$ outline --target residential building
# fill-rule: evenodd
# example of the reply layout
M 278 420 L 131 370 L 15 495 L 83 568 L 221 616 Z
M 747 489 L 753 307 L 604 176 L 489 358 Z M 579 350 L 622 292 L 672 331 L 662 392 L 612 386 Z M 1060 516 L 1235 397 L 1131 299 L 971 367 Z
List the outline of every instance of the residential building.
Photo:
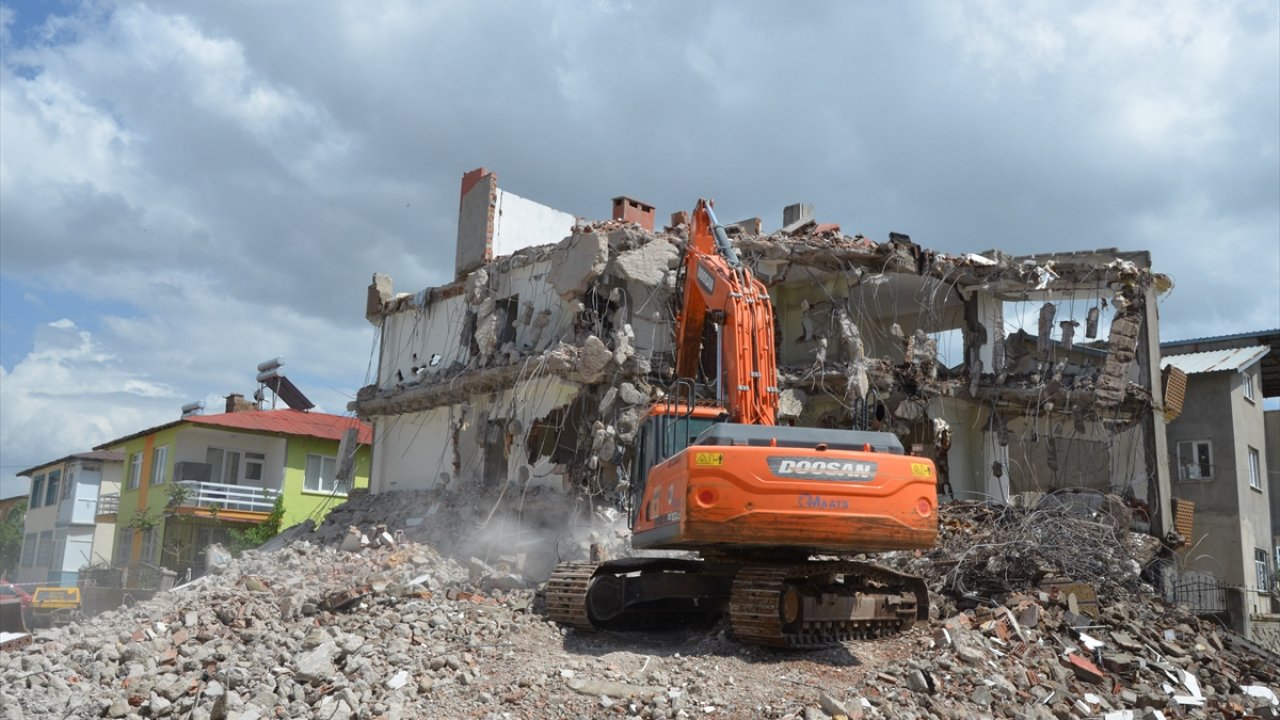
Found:
M 109 557 L 112 529 L 99 527 L 95 519 L 99 494 L 112 492 L 119 486 L 122 456 L 118 453 L 99 449 L 91 452 L 78 453 L 22 471 L 18 475 L 30 478 L 30 489 L 25 520 L 23 547 L 16 579 L 20 583 L 50 584 L 66 586 L 76 585 L 80 568 L 103 562 Z
M 901 233 L 879 243 L 814 219 L 812 205 L 787 206 L 781 230 L 764 236 L 758 217 L 725 226 L 737 253 L 766 286 L 774 307 L 781 423 L 809 426 L 882 429 L 896 433 L 906 449 L 936 459 L 944 496 L 1001 500 L 1082 486 L 1129 497 L 1157 536 L 1171 530 L 1164 422 L 1152 409 L 1162 404 L 1155 297 L 1170 286 L 1170 279 L 1152 271 L 1148 253 L 1113 250 L 1010 257 L 995 251 L 950 255 L 923 248 Z M 453 282 L 411 293 L 395 293 L 388 275 L 374 275 L 365 313 L 380 335 L 377 381 L 361 390 L 351 408 L 375 427 L 372 491 L 455 489 L 468 496 L 505 487 L 566 492 L 564 528 L 591 521 L 583 507 L 626 507 L 632 449 L 651 404 L 668 396 L 673 364 L 675 293 L 680 291 L 688 213 L 675 213 L 666 229 L 655 231 L 653 207 L 622 196 L 613 200 L 613 219 L 591 223 L 526 200 L 513 204 L 493 173 L 480 169 L 463 175 Z M 716 361 L 706 342 L 699 383 L 714 390 Z
M 1254 344 L 1245 346 L 1166 355 L 1162 364 L 1185 373 L 1186 387 L 1181 413 L 1167 425 L 1168 443 L 1174 478 L 1173 497 L 1194 502 L 1194 533 L 1180 554 L 1185 571 L 1210 575 L 1233 590 L 1229 611 L 1238 629 L 1246 632 L 1249 618 L 1272 613 L 1271 592 L 1275 568 L 1263 401 L 1262 362 L 1271 349 L 1266 345 Z M 1170 344 L 1166 349 L 1175 353 L 1180 344 Z
M 179 574 L 201 575 L 206 568 L 205 548 L 214 543 L 230 544 L 232 530 L 249 528 L 268 519 L 279 500 L 283 507 L 282 529 L 310 519 L 319 521 L 354 488 L 368 487 L 370 429 L 355 418 L 292 409 L 262 410 L 236 393 L 227 397 L 226 413 L 206 415 L 194 414 L 104 443 L 99 448 L 121 452 L 124 469 L 119 496 L 104 498 L 99 517 L 116 519 L 117 527 L 113 565 L 130 568 L 129 584 L 147 584 L 143 575 L 163 567 Z M 340 481 L 340 447 L 345 451 L 350 467 Z

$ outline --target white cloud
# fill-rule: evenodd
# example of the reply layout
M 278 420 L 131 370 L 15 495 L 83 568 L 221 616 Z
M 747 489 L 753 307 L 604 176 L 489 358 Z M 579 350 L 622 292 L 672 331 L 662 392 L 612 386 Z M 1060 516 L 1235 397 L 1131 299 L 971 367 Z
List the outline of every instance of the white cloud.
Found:
M 14 286 L 0 310 L 7 359 L 31 337 L 31 326 L 64 317 L 77 327 L 41 327 L 29 352 L 3 374 L 5 401 L 32 418 L 50 381 L 91 383 L 96 402 L 48 404 L 82 445 L 100 411 L 107 436 L 130 407 L 142 408 L 130 432 L 194 399 L 252 390 L 253 365 L 278 354 L 315 402 L 338 413 L 365 378 L 374 331 L 361 318 L 370 273 L 392 272 L 398 292 L 451 281 L 458 181 L 464 171 L 487 165 L 514 192 L 586 217 L 606 216 L 611 196 L 627 193 L 657 205 L 660 216 L 711 195 L 728 218 L 760 216 L 774 228 L 786 203 L 813 202 L 821 218 L 880 239 L 895 229 L 940 250 L 1029 252 L 1107 247 L 1151 249 L 1156 267 L 1177 277 L 1177 289 L 1160 307 L 1168 337 L 1280 326 L 1277 238 L 1280 234 L 1280 10 L 1272 0 L 1139 2 L 808 3 L 802 13 L 785 5 L 733 1 L 690 4 L 546 1 L 492 7 L 463 3 L 315 1 L 168 5 L 93 0 L 29 31 L 0 9 L 0 282 Z M 10 457 L 31 439 L 1 406 L 6 431 L 0 451 Z
M 172 409 L 178 394 L 171 385 L 132 368 L 96 342 L 92 335 L 65 318 L 38 328 L 31 352 L 11 369 L 0 368 L 0 445 L 4 450 L 5 475 L 76 452 L 83 452 L 107 440 L 154 425 L 176 414 Z

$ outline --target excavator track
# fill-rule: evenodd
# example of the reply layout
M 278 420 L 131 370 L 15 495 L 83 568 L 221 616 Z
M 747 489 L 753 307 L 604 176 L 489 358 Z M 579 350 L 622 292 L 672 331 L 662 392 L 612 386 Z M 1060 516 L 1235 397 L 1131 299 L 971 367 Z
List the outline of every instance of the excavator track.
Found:
M 588 616 L 586 597 L 591 580 L 600 563 L 592 562 L 568 562 L 559 564 L 545 586 L 545 598 L 548 617 L 558 624 L 582 630 L 593 630 L 594 628 Z
M 791 565 L 742 567 L 734 579 L 729 608 L 731 627 L 741 642 L 784 648 L 815 648 L 839 644 L 843 641 L 881 637 L 908 630 L 918 617 L 927 617 L 927 588 L 920 578 L 901 574 L 873 564 L 854 562 L 822 562 Z

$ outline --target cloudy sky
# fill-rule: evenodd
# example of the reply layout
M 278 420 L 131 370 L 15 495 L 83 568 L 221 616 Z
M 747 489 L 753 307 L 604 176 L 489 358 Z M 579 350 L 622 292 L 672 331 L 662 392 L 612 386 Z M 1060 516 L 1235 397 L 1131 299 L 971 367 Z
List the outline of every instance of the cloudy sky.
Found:
M 336 0 L 158 3 L 0 0 L 0 496 L 12 494 L 16 471 L 173 418 L 185 402 L 253 390 L 256 362 L 285 355 L 287 372 L 323 409 L 339 412 L 367 378 L 375 331 L 363 320 L 364 289 L 374 271 L 391 273 L 399 291 L 450 281 L 460 175 L 479 165 L 498 171 L 504 189 L 581 216 L 606 217 L 611 196 L 627 194 L 657 205 L 660 218 L 710 195 L 724 218 L 760 216 L 774 229 L 786 203 L 814 202 L 819 218 L 882 240 L 892 228 L 940 251 L 1063 251 L 1104 247 L 1148 249 L 1177 285 L 1161 306 L 1162 337 L 1173 339 L 1280 327 L 1280 8 L 1274 0 L 1062 3 L 1046 2 L 765 2 L 363 2 Z

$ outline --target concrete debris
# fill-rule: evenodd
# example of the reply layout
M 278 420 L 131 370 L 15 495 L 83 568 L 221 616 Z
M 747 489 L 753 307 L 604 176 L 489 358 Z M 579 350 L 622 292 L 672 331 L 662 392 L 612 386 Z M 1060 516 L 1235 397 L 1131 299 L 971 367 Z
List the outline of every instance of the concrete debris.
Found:
M 951 255 L 928 250 L 898 232 L 882 243 L 817 222 L 809 205 L 788 208 L 783 230 L 765 236 L 756 221 L 736 224 L 731 235 L 740 256 L 772 290 L 778 335 L 781 421 L 798 425 L 886 430 L 949 467 L 942 488 L 951 494 L 1004 498 L 1020 492 L 1070 487 L 1111 488 L 1111 464 L 1092 460 L 1149 441 L 1157 375 L 1144 327 L 1155 319 L 1153 298 L 1168 280 L 1150 270 L 1146 254 L 1106 250 L 1015 258 L 996 251 Z M 386 276 L 376 276 L 370 290 L 371 318 L 382 334 L 378 381 L 360 390 L 350 409 L 373 422 L 382 445 L 375 491 L 430 488 L 441 482 L 487 487 L 528 481 L 561 487 L 574 503 L 625 508 L 634 438 L 650 402 L 661 401 L 673 378 L 673 330 L 686 224 L 677 213 L 663 233 L 624 219 L 579 224 L 559 243 L 522 248 L 484 263 L 453 283 L 412 294 L 395 294 Z M 1146 466 L 1150 453 L 1139 453 L 1126 489 L 1158 513 L 1147 524 L 1160 534 L 1167 531 L 1168 472 Z M 473 418 L 496 424 L 517 418 L 522 431 L 476 443 Z M 423 445 L 447 462 L 439 473 L 421 472 Z M 973 432 L 939 435 L 934 420 Z M 709 357 L 698 383 L 714 386 Z
M 42 717 L 219 718 L 614 717 L 643 720 L 692 717 L 865 718 L 1276 717 L 1280 671 L 1271 660 L 1235 647 L 1227 632 L 1160 602 L 1138 577 L 1129 587 L 1087 576 L 1097 587 L 1098 617 L 1079 620 L 1066 593 L 1043 577 L 1088 571 L 1079 558 L 1062 557 L 1066 539 L 1088 545 L 1086 526 L 1065 522 L 1062 509 L 1014 508 L 1002 511 L 971 504 L 944 511 L 943 550 L 883 558 L 933 578 L 935 618 L 900 636 L 798 655 L 736 644 L 726 626 L 698 627 L 663 633 L 567 633 L 541 616 L 537 590 L 510 580 L 533 564 L 485 507 L 464 512 L 473 497 L 394 493 L 354 498 L 332 512 L 339 517 L 273 552 L 250 551 L 228 563 L 210 582 L 192 583 L 64 628 L 41 630 L 30 647 L 0 654 L 0 718 Z M 1055 523 L 1065 541 L 1030 564 L 1015 560 L 1027 547 L 1014 541 L 1037 523 Z M 353 527 L 374 537 L 404 531 L 404 541 L 349 552 L 338 549 Z M 481 525 L 496 531 L 488 549 L 461 540 Z M 982 567 L 954 549 L 984 545 Z M 453 539 L 448 554 L 413 538 Z M 432 521 L 408 524 L 436 504 Z M 528 510 L 547 509 L 535 495 Z M 956 584 L 956 567 L 971 577 Z

